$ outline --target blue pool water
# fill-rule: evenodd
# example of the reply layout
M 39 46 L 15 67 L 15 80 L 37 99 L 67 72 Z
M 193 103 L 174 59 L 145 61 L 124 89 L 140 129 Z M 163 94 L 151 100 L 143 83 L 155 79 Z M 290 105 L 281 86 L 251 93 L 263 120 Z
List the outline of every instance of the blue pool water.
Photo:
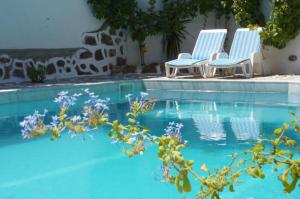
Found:
M 19 123 L 26 115 L 31 114 L 33 110 L 43 110 L 46 106 L 50 112 L 56 112 L 57 108 L 51 99 L 46 101 L 36 101 L 28 103 L 0 105 L 0 199 L 39 199 L 43 198 L 52 199 L 157 199 L 194 198 L 198 187 L 196 183 L 192 194 L 178 194 L 176 187 L 163 183 L 160 177 L 160 162 L 156 157 L 156 147 L 150 145 L 144 155 L 129 159 L 123 154 L 118 146 L 112 144 L 105 133 L 107 129 L 103 128 L 98 132 L 93 133 L 94 139 L 78 137 L 72 139 L 66 133 L 61 141 L 51 142 L 48 137 L 25 141 L 21 137 Z M 141 118 L 141 122 L 148 126 L 153 134 L 161 134 L 170 120 L 184 123 L 183 138 L 189 141 L 190 147 L 184 151 L 186 157 L 197 160 L 196 168 L 205 162 L 210 167 L 218 168 L 229 161 L 227 155 L 249 148 L 258 136 L 272 136 L 272 130 L 290 119 L 288 110 L 296 110 L 300 108 L 300 96 L 274 93 L 233 93 L 162 91 L 149 91 L 150 97 L 159 99 L 155 109 Z M 236 193 L 223 192 L 222 198 L 229 199 L 260 199 L 299 198 L 299 189 L 291 194 L 287 195 L 282 192 L 282 188 L 271 168 L 265 168 L 268 177 L 263 181 L 256 179 L 244 178 L 242 183 L 236 187 Z M 124 114 L 129 108 L 123 93 L 98 93 L 103 96 L 112 98 L 110 117 L 124 121 Z M 294 135 L 295 139 L 300 140 L 300 136 Z

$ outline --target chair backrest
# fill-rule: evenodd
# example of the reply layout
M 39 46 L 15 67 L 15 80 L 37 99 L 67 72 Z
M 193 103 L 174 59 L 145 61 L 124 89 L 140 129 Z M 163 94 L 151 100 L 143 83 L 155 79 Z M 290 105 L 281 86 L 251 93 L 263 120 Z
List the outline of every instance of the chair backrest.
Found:
M 230 60 L 231 59 L 247 59 L 251 57 L 251 53 L 255 52 L 259 52 L 261 48 L 261 44 L 260 33 L 263 30 L 260 28 L 253 30 L 248 29 L 250 28 L 238 28 L 236 32 L 232 43 L 231 48 L 229 55 Z
M 202 59 L 209 59 L 210 55 L 213 53 L 221 52 L 222 51 L 226 36 L 228 30 L 224 29 L 212 29 L 210 30 L 204 30 L 200 31 L 197 41 L 192 54 L 192 58 L 195 59 L 201 60 Z

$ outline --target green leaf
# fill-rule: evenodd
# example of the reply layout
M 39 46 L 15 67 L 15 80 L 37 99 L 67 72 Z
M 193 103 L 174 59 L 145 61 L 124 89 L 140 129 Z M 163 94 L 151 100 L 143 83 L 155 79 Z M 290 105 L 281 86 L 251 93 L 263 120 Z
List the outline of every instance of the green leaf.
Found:
M 183 175 L 183 190 L 186 192 L 191 192 L 192 188 L 189 180 L 187 174 Z
M 125 150 L 125 154 L 129 157 L 133 157 L 134 156 L 134 152 L 132 151 Z
M 183 192 L 183 188 L 181 184 L 181 175 L 177 175 L 179 176 L 176 176 L 175 181 L 175 183 L 177 187 L 179 193 L 182 193 Z
M 202 170 L 208 172 L 209 171 L 207 166 L 205 165 L 207 164 L 203 164 L 200 168 L 200 170 Z
M 293 155 L 293 153 L 289 150 L 281 150 L 277 149 L 276 154 L 276 155 L 281 156 L 286 154 L 290 156 L 291 158 Z
M 288 177 L 289 173 L 288 175 L 288 170 L 283 171 L 282 173 L 278 178 L 282 183 L 285 187 L 288 183 Z
M 230 193 L 231 192 L 235 192 L 233 183 L 230 183 L 229 188 Z
M 252 149 L 253 152 L 257 153 L 264 149 L 264 145 L 261 143 L 257 143 Z
M 289 111 L 289 114 L 293 115 L 294 116 L 295 116 L 295 112 L 293 111 Z
M 284 187 L 284 192 L 289 193 L 291 193 L 295 188 L 299 179 L 299 176 L 297 175 L 297 171 L 294 169 L 291 170 L 292 181 L 290 182 L 288 182 L 289 176 L 289 170 L 282 171 L 284 172 L 278 177 L 279 179 L 282 183 Z
M 282 128 L 278 128 L 274 130 L 274 134 L 278 136 L 279 135 L 281 134 L 282 130 Z
M 298 143 L 296 141 L 292 139 L 288 139 L 286 142 L 286 145 L 289 146 L 294 146 Z
M 188 160 L 187 163 L 188 166 L 192 166 L 194 164 L 194 160 Z
M 265 176 L 261 168 L 262 167 L 257 167 L 256 172 L 258 177 L 262 179 L 266 177 Z
M 136 120 L 131 118 L 130 119 L 129 117 L 128 122 L 134 124 L 136 123 Z
M 275 147 L 276 145 L 277 147 L 280 142 L 280 138 L 276 138 L 273 143 L 274 143 Z
M 284 123 L 283 126 L 283 130 L 285 130 L 289 129 L 290 125 L 288 123 Z
M 244 159 L 240 159 L 242 160 L 239 160 L 238 165 L 242 165 L 245 164 L 246 161 Z

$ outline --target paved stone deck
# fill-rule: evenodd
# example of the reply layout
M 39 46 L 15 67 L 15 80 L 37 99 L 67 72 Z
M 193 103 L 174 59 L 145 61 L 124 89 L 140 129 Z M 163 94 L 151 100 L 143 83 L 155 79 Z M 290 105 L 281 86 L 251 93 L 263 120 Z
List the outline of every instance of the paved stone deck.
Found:
M 256 82 L 264 81 L 273 82 L 295 82 L 300 83 L 300 75 L 274 75 L 270 76 L 257 76 L 253 78 L 248 79 L 241 76 L 240 77 L 238 76 L 232 77 L 234 76 L 207 78 L 203 78 L 195 76 L 181 76 L 174 78 L 159 77 L 155 77 L 149 78 L 152 80 L 157 80 L 164 81 L 162 80 L 168 81 L 172 80 L 177 81 L 186 81 L 190 80 L 195 81 L 195 80 L 204 81 L 237 81 Z
M 181 76 L 174 78 L 168 78 L 155 74 L 151 74 L 147 75 L 143 74 L 138 75 L 136 74 L 131 74 L 127 75 L 117 75 L 113 76 L 93 77 L 88 77 L 67 79 L 46 81 L 43 83 L 33 83 L 29 82 L 15 83 L 0 83 L 0 90 L 18 89 L 27 88 L 32 88 L 39 87 L 37 88 L 59 85 L 85 84 L 89 83 L 94 84 L 103 82 L 120 81 L 132 80 L 159 81 L 188 81 L 211 82 L 273 82 L 300 83 L 300 75 L 275 75 L 262 77 L 258 76 L 250 79 L 246 79 L 242 77 L 221 77 L 207 78 L 205 79 L 198 76 Z

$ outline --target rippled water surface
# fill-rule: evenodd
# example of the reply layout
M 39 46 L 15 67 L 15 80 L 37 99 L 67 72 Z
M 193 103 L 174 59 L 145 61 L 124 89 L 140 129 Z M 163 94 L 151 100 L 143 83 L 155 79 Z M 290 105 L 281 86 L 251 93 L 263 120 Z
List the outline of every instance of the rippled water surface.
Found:
M 46 108 L 52 113 L 58 110 L 53 101 L 37 101 L 29 103 L 0 105 L 0 199 L 108 199 L 171 199 L 188 197 L 193 199 L 198 188 L 196 183 L 192 194 L 178 194 L 175 187 L 161 182 L 160 171 L 160 162 L 156 157 L 156 147 L 150 145 L 144 155 L 130 159 L 123 155 L 119 147 L 111 144 L 106 134 L 107 129 L 103 128 L 98 132 L 93 132 L 93 139 L 80 137 L 72 138 L 67 134 L 59 141 L 51 142 L 48 137 L 25 141 L 21 139 L 19 123 L 23 118 L 34 110 L 42 110 Z M 197 160 L 196 168 L 205 162 L 209 167 L 217 168 L 228 162 L 228 154 L 241 151 L 250 147 L 257 138 L 271 136 L 273 130 L 291 118 L 288 113 L 289 110 L 298 110 L 300 106 L 300 96 L 283 94 L 267 93 L 234 93 L 149 91 L 150 97 L 158 99 L 155 109 L 141 118 L 141 122 L 148 126 L 153 134 L 162 134 L 165 127 L 169 121 L 184 123 L 183 138 L 189 141 L 190 147 L 184 151 L 186 157 Z M 283 194 L 281 185 L 270 168 L 265 168 L 268 177 L 263 181 L 249 178 L 243 178 L 243 182 L 237 186 L 235 193 L 224 192 L 221 198 L 232 199 L 260 199 L 299 198 L 299 189 L 292 194 L 288 195 Z M 110 118 L 124 120 L 124 115 L 129 108 L 123 94 L 98 93 L 104 97 L 111 97 Z M 293 135 L 294 138 L 300 141 L 300 135 Z

